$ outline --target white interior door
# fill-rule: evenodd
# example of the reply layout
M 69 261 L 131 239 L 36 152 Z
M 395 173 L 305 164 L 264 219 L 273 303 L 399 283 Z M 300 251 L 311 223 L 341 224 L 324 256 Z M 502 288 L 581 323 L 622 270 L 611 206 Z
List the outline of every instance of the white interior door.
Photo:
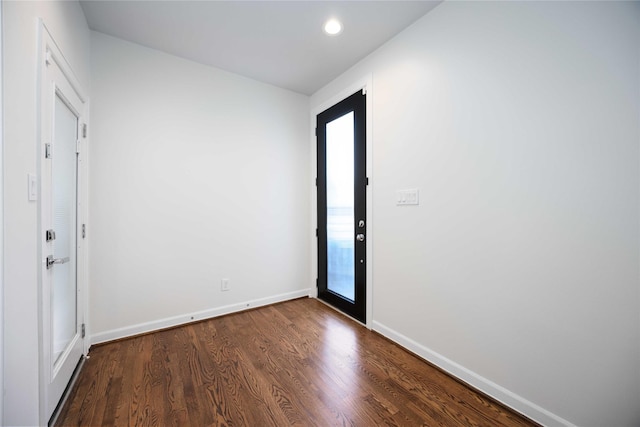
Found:
M 78 267 L 82 248 L 79 227 L 80 178 L 79 167 L 83 115 L 85 103 L 62 55 L 47 35 L 43 46 L 41 128 L 43 145 L 41 159 L 41 202 L 40 206 L 42 238 L 42 350 L 45 421 L 49 420 L 60 400 L 84 351 L 82 276 Z

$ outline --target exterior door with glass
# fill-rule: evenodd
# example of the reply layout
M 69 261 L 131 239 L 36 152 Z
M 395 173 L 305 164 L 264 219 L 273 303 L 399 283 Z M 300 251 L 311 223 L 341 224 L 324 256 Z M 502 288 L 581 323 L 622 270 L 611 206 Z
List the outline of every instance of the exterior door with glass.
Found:
M 44 418 L 48 421 L 54 412 L 84 352 L 84 334 L 81 290 L 83 281 L 79 270 L 82 233 L 79 226 L 79 171 L 80 149 L 83 130 L 82 124 L 85 102 L 64 59 L 44 29 L 44 47 L 42 60 L 41 131 L 43 144 L 41 151 L 41 193 L 40 207 L 42 238 L 41 249 L 42 263 L 42 341 Z
M 317 117 L 317 136 L 318 252 L 318 297 L 358 320 L 366 324 L 366 231 L 367 227 L 366 210 L 366 96 L 361 90 L 321 113 Z

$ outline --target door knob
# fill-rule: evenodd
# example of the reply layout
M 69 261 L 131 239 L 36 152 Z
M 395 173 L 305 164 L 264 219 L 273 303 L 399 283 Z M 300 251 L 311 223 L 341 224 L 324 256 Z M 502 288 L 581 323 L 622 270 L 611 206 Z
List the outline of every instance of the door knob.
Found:
M 365 235 L 363 234 L 357 234 L 356 239 L 361 242 L 363 242 L 365 239 Z
M 55 264 L 63 264 L 70 261 L 70 257 L 59 258 L 55 258 L 51 255 L 47 257 L 46 262 L 46 268 L 49 269 Z

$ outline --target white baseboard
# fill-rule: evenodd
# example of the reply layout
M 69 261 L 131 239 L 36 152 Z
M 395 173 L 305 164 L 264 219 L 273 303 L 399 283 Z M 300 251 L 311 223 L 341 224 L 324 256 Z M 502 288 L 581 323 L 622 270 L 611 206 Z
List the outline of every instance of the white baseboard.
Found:
M 203 320 L 254 308 L 294 299 L 309 296 L 311 291 L 309 288 L 301 290 L 243 302 L 210 309 L 186 314 L 157 320 L 111 330 L 91 335 L 90 340 L 91 345 L 151 332 L 162 329 L 181 325 L 196 321 Z
M 432 350 L 374 320 L 371 325 L 375 331 L 428 361 L 448 373 L 516 411 L 547 427 L 576 427 L 575 425 L 535 404 L 452 361 Z

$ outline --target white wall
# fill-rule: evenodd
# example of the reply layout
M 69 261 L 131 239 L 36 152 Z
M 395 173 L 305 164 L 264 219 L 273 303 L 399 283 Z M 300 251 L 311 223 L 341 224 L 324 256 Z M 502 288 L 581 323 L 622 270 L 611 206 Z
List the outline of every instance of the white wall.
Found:
M 90 204 L 90 312 L 92 343 L 253 306 L 308 294 L 309 256 L 308 130 L 310 98 L 97 33 L 92 33 L 92 69 Z M 231 291 L 220 292 L 221 278 L 230 278 Z
M 312 109 L 367 73 L 373 74 L 373 272 L 373 327 L 547 425 L 630 426 L 640 424 L 640 295 L 639 274 L 640 2 L 446 2 L 310 98 Z M 395 207 L 395 190 L 419 188 L 419 207 Z
M 38 276 L 39 269 L 37 224 L 38 218 L 37 203 L 27 201 L 27 173 L 38 173 L 36 156 L 37 134 L 37 64 L 37 17 L 42 18 L 87 92 L 89 87 L 89 32 L 82 10 L 77 2 L 31 2 L 3 1 L 3 29 L 4 49 L 3 53 L 4 133 L 4 354 L 4 425 L 40 425 L 38 383 L 39 379 Z
M 3 154 L 4 150 L 3 135 L 3 110 L 4 98 L 2 88 L 2 84 L 4 72 L 4 68 L 2 64 L 2 49 L 3 43 L 2 16 L 3 2 L 0 1 L 0 425 L 4 417 L 4 403 L 3 399 L 4 391 L 4 326 L 4 267 L 4 240 L 3 236 L 4 224 L 3 211 L 4 199 L 3 195 L 4 191 L 3 178 Z

